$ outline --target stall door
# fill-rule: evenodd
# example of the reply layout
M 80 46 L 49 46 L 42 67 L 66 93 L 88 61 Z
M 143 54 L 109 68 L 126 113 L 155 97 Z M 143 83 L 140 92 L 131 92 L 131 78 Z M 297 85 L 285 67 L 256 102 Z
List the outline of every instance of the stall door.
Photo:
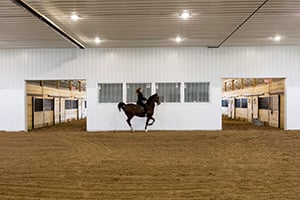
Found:
M 54 98 L 54 124 L 60 124 L 60 98 Z
M 253 115 L 252 117 L 253 114 L 252 111 L 252 106 L 253 108 L 252 103 L 252 97 L 248 97 L 247 102 L 247 114 L 248 122 L 252 122 Z
M 228 117 L 234 119 L 235 117 L 235 99 L 234 98 L 230 98 L 228 104 L 228 115 L 229 113 Z
M 66 122 L 66 118 L 65 107 L 65 100 L 66 99 L 62 98 L 60 100 L 60 122 L 62 123 Z
M 270 115 L 269 120 L 269 124 L 272 128 L 273 127 L 279 128 L 280 125 L 279 118 L 280 120 L 279 115 L 279 108 L 280 102 L 279 95 L 270 95 L 270 100 L 269 104 L 270 102 L 269 117 Z
M 78 99 L 78 113 L 77 111 L 78 114 L 77 119 L 79 119 L 79 120 L 83 118 L 82 111 L 83 110 L 82 103 L 83 99 Z
M 252 113 L 253 119 L 258 119 L 258 96 L 253 96 L 252 99 Z

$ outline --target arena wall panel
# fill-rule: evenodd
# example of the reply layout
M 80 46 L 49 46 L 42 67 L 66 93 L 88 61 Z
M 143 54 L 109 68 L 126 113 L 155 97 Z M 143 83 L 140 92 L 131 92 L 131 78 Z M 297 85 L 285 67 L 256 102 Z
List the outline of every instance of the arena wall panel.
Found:
M 221 130 L 221 116 L 222 112 L 220 104 L 221 96 L 221 79 L 232 77 L 282 77 L 286 77 L 285 129 L 300 129 L 299 120 L 300 108 L 298 103 L 300 96 L 300 46 L 255 46 L 251 47 L 225 47 L 217 49 L 211 49 L 199 47 L 134 48 L 98 48 L 82 50 L 78 49 L 0 49 L 0 96 L 1 100 L 0 129 L 9 131 L 26 130 L 26 111 L 25 80 L 32 80 L 87 79 L 88 118 L 87 129 L 91 131 L 106 130 L 123 130 L 128 129 L 123 115 L 118 112 L 115 104 L 98 104 L 97 99 L 97 83 L 156 82 L 210 82 L 211 97 L 209 103 L 189 104 L 180 103 L 176 104 L 165 103 L 158 107 L 155 116 L 158 122 L 150 129 L 161 130 L 166 129 L 193 130 L 197 129 L 210 130 Z M 143 119 L 135 119 L 137 129 L 143 129 Z M 19 112 L 10 112 L 17 109 Z

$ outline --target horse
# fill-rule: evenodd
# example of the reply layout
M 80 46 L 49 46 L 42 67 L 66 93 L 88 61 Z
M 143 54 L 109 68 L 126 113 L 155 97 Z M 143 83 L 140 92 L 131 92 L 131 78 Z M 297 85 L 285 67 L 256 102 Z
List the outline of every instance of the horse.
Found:
M 155 119 L 153 118 L 155 103 L 158 105 L 160 104 L 160 100 L 158 94 L 156 93 L 151 96 L 148 99 L 146 103 L 146 107 L 147 111 L 145 112 L 143 107 L 132 103 L 126 104 L 123 102 L 118 103 L 118 108 L 121 113 L 121 109 L 123 110 L 127 117 L 127 120 L 126 120 L 131 130 L 131 132 L 135 132 L 134 131 L 130 122 L 131 120 L 134 116 L 143 117 L 147 117 L 146 123 L 145 126 L 145 132 L 147 132 L 147 127 L 151 125 L 155 122 Z M 150 124 L 149 121 L 152 120 L 152 121 Z

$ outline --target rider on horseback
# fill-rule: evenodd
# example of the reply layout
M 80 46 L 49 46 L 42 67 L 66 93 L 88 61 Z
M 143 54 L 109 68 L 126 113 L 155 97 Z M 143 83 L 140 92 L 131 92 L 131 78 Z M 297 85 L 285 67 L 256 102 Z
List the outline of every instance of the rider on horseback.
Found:
M 147 108 L 145 102 L 147 99 L 148 98 L 145 98 L 142 92 L 142 88 L 140 87 L 136 89 L 137 97 L 137 105 L 139 105 L 143 107 L 144 109 L 144 111 L 147 115 Z

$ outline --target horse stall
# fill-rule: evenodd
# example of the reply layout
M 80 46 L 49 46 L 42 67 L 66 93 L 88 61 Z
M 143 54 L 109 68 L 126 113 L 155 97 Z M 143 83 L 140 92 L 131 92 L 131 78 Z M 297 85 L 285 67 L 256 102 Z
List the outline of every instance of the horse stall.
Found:
M 84 119 L 86 116 L 86 92 L 81 88 L 74 87 L 72 83 L 76 81 L 27 81 L 26 87 L 27 95 L 27 128 L 28 130 L 55 125 L 68 122 L 75 120 Z
M 64 116 L 62 117 L 63 121 L 64 122 L 68 122 L 73 120 L 77 120 L 78 118 L 78 101 L 77 99 L 67 98 L 62 98 L 62 105 L 64 105 L 64 109 L 61 110 L 64 110 L 63 114 Z
M 278 128 L 284 128 L 284 87 L 285 79 L 281 78 L 270 78 L 266 79 L 250 79 L 252 80 L 243 79 L 223 79 L 224 85 L 222 92 L 222 114 L 223 116 L 231 119 L 248 121 L 250 123 L 260 126 L 264 125 L 273 127 Z M 246 80 L 249 82 L 246 84 Z

